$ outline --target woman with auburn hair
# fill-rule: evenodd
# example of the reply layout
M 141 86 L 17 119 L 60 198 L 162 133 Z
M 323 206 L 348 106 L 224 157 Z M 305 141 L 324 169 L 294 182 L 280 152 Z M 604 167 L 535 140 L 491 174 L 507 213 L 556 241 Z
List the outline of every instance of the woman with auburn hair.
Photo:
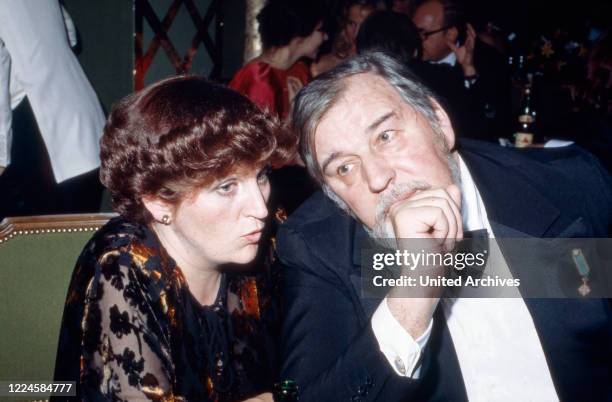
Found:
M 76 381 L 79 400 L 240 401 L 247 399 L 270 401 L 276 366 L 274 346 L 275 323 L 268 272 L 246 272 L 235 264 L 248 264 L 256 257 L 268 211 L 266 203 L 270 192 L 267 170 L 292 158 L 295 141 L 281 130 L 277 120 L 267 115 L 246 98 L 232 90 L 197 77 L 182 76 L 163 80 L 123 99 L 113 110 L 106 125 L 101 143 L 101 181 L 110 191 L 114 207 L 120 213 L 92 237 L 79 258 L 69 286 L 59 342 L 55 376 L 56 381 Z

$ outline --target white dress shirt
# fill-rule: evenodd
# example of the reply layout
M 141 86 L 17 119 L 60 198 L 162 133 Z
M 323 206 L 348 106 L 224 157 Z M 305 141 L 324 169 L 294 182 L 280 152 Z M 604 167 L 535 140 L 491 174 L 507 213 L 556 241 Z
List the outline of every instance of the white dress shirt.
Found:
M 456 65 L 457 60 L 456 56 L 454 52 L 450 52 L 446 57 L 440 60 L 436 61 L 432 61 L 431 63 L 436 64 L 447 64 L 453 67 Z
M 432 64 L 445 64 L 450 66 L 453 67 L 456 65 L 457 61 L 456 55 L 453 51 L 444 58 L 438 61 L 431 61 Z M 474 83 L 473 79 L 464 79 L 464 85 L 466 89 L 470 89 L 472 87 Z
M 530 314 L 522 298 L 498 298 L 486 299 L 457 297 L 441 299 L 442 307 L 457 356 L 469 401 L 559 401 L 540 341 Z M 382 352 L 398 375 L 416 378 L 420 375 L 420 355 L 431 335 L 432 321 L 424 334 L 415 340 L 409 334 L 397 321 L 390 312 L 385 298 L 373 315 L 371 324 Z M 467 167 L 460 158 L 462 201 L 462 219 L 465 230 L 487 229 L 492 239 L 493 235 L 484 205 Z
M 0 0 L 0 92 L 0 166 L 5 166 L 9 163 L 11 135 L 10 128 L 11 122 L 8 113 L 27 95 L 49 155 L 55 178 L 58 183 L 99 167 L 99 142 L 105 120 L 99 101 L 70 47 L 69 39 L 74 37 L 74 32 L 56 0 L 21 0 L 17 1 Z

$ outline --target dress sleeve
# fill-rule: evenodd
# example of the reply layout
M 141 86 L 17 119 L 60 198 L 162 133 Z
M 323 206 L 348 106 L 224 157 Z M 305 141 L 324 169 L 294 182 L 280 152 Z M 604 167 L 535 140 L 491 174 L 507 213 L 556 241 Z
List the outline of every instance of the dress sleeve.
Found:
M 132 401 L 145 400 L 173 400 L 173 370 L 166 335 L 154 313 L 155 310 L 146 296 L 146 286 L 134 270 L 122 265 L 117 260 L 97 267 L 98 272 L 88 287 L 83 320 L 83 358 L 85 365 L 81 365 L 81 383 L 85 398 L 95 400 L 101 396 L 110 400 Z

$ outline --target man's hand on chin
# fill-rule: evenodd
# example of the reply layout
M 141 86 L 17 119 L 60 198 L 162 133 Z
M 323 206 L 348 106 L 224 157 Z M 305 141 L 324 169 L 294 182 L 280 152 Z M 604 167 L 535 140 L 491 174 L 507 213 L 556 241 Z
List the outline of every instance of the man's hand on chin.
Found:
M 428 252 L 448 252 L 454 249 L 456 240 L 462 239 L 463 235 L 461 212 L 461 194 L 459 188 L 453 184 L 443 189 L 421 190 L 408 198 L 397 202 L 390 207 L 388 214 L 388 218 L 393 226 L 399 249 L 410 249 L 412 239 L 424 239 L 418 241 L 418 248 L 426 247 Z M 431 319 L 443 290 L 441 287 L 418 288 L 422 293 L 421 297 L 406 298 L 395 295 L 392 289 L 387 298 L 388 307 L 395 318 L 410 335 L 415 339 L 424 333 Z M 406 275 L 414 275 L 420 273 L 433 276 L 444 275 L 444 268 L 440 266 L 437 273 L 434 267 L 424 267 L 430 272 L 414 271 L 407 271 Z

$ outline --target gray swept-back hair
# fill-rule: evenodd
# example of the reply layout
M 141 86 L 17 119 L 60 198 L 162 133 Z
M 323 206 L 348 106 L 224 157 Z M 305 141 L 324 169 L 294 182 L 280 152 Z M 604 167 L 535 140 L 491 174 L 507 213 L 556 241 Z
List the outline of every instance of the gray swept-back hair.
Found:
M 358 74 L 367 73 L 374 74 L 382 78 L 396 90 L 404 101 L 428 121 L 432 129 L 441 139 L 443 135 L 433 101 L 436 97 L 425 85 L 420 82 L 410 70 L 390 55 L 380 52 L 367 52 L 346 60 L 333 69 L 319 76 L 300 91 L 296 98 L 292 116 L 292 127 L 295 134 L 299 136 L 299 152 L 310 174 L 322 185 L 323 189 L 329 195 L 329 190 L 324 182 L 322 173 L 316 157 L 314 142 L 315 131 L 327 112 L 331 109 L 346 89 L 346 79 Z

